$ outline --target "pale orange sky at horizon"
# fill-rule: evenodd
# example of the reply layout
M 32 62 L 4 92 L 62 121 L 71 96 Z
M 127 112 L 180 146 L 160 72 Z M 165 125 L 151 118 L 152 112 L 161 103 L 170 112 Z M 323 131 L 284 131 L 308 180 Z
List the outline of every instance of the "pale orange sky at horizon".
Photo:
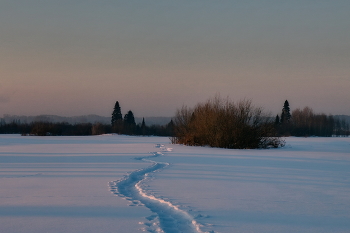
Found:
M 292 109 L 310 106 L 315 112 L 338 115 L 350 115 L 350 14 L 350 1 L 331 1 L 247 1 L 243 2 L 225 1 L 149 1 L 145 2 L 131 1 L 97 1 L 75 2 L 64 0 L 58 2 L 20 1 L 1 1 L 0 9 L 0 119 L 4 114 L 17 115 L 36 115 L 47 114 L 69 116 L 95 114 L 110 117 L 115 101 L 120 101 L 123 113 L 131 109 L 137 117 L 158 116 L 173 116 L 177 108 L 183 105 L 192 106 L 218 94 L 235 100 L 250 99 L 257 105 L 274 114 L 280 113 L 285 99 L 289 101 Z

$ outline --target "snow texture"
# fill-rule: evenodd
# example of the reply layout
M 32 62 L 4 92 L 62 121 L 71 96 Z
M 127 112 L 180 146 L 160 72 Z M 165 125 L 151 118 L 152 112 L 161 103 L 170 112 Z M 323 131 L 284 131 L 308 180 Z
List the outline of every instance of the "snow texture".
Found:
M 165 154 L 161 152 L 153 152 L 152 156 L 137 158 L 136 159 L 152 163 L 153 165 L 144 169 L 138 170 L 133 172 L 123 179 L 119 181 L 110 182 L 111 191 L 116 194 L 129 200 L 134 204 L 138 204 L 141 203 L 151 210 L 155 214 L 147 218 L 153 223 L 144 223 L 148 227 L 144 228 L 149 232 L 158 232 L 175 233 L 179 232 L 198 233 L 202 233 L 200 226 L 192 216 L 185 211 L 174 205 L 170 202 L 146 193 L 141 186 L 142 182 L 150 173 L 158 171 L 168 166 L 170 164 L 163 162 L 155 162 L 149 158 L 155 158 Z M 159 144 L 156 147 L 161 149 L 163 152 L 172 150 L 171 148 L 167 148 Z
M 22 137 L 18 135 L 0 135 L 0 232 L 12 233 L 57 232 L 116 232 L 120 233 L 139 232 L 213 232 L 217 233 L 246 232 L 318 232 L 350 232 L 350 148 L 350 138 L 287 138 L 285 148 L 262 150 L 233 150 L 175 145 L 169 145 L 169 139 L 161 137 L 135 137 L 115 135 L 109 135 L 85 137 Z

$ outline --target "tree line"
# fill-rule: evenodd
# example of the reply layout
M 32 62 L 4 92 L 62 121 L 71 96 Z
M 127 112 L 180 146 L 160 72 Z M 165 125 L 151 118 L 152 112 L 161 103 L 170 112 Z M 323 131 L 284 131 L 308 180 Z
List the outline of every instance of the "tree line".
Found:
M 112 113 L 111 124 L 106 124 L 98 122 L 94 123 L 80 123 L 72 124 L 65 122 L 56 123 L 45 121 L 38 121 L 30 123 L 22 123 L 18 120 L 7 123 L 2 120 L 0 122 L 0 134 L 14 134 L 42 136 L 73 136 L 96 135 L 115 133 L 119 134 L 148 136 L 152 135 L 157 136 L 173 136 L 173 123 L 171 120 L 168 124 L 162 125 L 146 125 L 144 117 L 142 123 L 136 124 L 133 112 L 130 110 L 122 117 L 120 106 L 117 100 Z
M 41 121 L 34 122 L 30 123 L 22 123 L 15 120 L 9 123 L 0 122 L 0 134 L 20 134 L 24 136 L 28 135 L 45 136 L 61 136 L 88 135 L 92 135 L 92 130 L 96 124 L 86 123 L 74 124 L 70 124 L 66 122 L 56 123 Z
M 281 114 L 276 116 L 275 121 L 275 126 L 277 130 L 279 135 L 284 136 L 321 136 L 325 137 L 338 136 L 350 136 L 350 129 L 349 124 L 344 120 L 337 119 L 331 115 L 327 115 L 323 113 L 316 113 L 309 107 L 305 107 L 302 109 L 298 108 L 290 112 L 290 107 L 287 99 L 284 103 Z
M 29 123 L 22 123 L 16 120 L 7 123 L 0 118 L 0 134 L 15 134 L 45 136 L 52 135 L 52 136 L 93 135 L 108 134 L 110 133 L 132 135 L 141 135 L 170 136 L 173 143 L 189 145 L 218 147 L 227 148 L 266 148 L 283 146 L 284 142 L 280 137 L 285 136 L 350 136 L 350 130 L 349 124 L 344 120 L 338 119 L 331 115 L 321 114 L 315 113 L 310 107 L 300 108 L 291 111 L 288 100 L 285 100 L 281 113 L 274 118 L 264 112 L 262 108 L 253 106 L 251 100 L 245 100 L 234 102 L 227 99 L 223 99 L 219 97 L 215 97 L 206 102 L 197 104 L 193 109 L 185 106 L 177 110 L 175 117 L 168 124 L 162 125 L 155 125 L 147 126 L 143 117 L 142 123 L 136 124 L 133 112 L 130 109 L 123 117 L 119 101 L 115 103 L 111 117 L 111 124 L 97 123 L 84 123 L 70 124 L 66 122 L 56 123 L 41 121 Z
M 143 117 L 142 123 L 136 125 L 134 114 L 130 109 L 123 117 L 120 105 L 118 101 L 116 101 L 112 114 L 111 121 L 111 132 L 116 134 L 137 135 L 148 136 L 152 135 L 157 136 L 173 136 L 173 129 L 174 125 L 172 119 L 168 124 L 164 125 L 155 125 L 147 126 Z

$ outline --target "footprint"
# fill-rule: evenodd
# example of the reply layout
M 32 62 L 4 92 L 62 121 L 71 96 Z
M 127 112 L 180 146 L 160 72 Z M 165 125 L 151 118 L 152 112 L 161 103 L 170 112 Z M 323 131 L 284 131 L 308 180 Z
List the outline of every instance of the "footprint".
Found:
M 156 217 L 157 219 L 157 215 L 152 215 L 148 217 L 145 218 L 150 221 L 151 221 L 155 219 Z

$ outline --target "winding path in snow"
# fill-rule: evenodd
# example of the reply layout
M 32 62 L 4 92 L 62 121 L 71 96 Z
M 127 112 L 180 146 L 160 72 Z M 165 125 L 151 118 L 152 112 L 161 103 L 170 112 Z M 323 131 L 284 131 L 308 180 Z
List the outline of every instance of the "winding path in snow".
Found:
M 136 158 L 138 160 L 152 163 L 152 165 L 146 168 L 134 171 L 123 179 L 118 181 L 113 181 L 109 183 L 111 192 L 117 195 L 125 198 L 133 203 L 133 205 L 143 205 L 151 210 L 155 214 L 146 219 L 150 221 L 144 224 L 146 227 L 145 231 L 151 232 L 178 233 L 182 232 L 191 233 L 203 233 L 200 228 L 200 224 L 188 213 L 168 201 L 156 197 L 147 193 L 142 188 L 141 184 L 150 173 L 158 171 L 168 166 L 168 163 L 152 161 L 151 158 L 157 157 L 164 154 L 161 152 L 153 152 L 151 156 Z M 162 145 L 156 145 L 163 151 L 171 151 L 171 149 L 166 148 Z

